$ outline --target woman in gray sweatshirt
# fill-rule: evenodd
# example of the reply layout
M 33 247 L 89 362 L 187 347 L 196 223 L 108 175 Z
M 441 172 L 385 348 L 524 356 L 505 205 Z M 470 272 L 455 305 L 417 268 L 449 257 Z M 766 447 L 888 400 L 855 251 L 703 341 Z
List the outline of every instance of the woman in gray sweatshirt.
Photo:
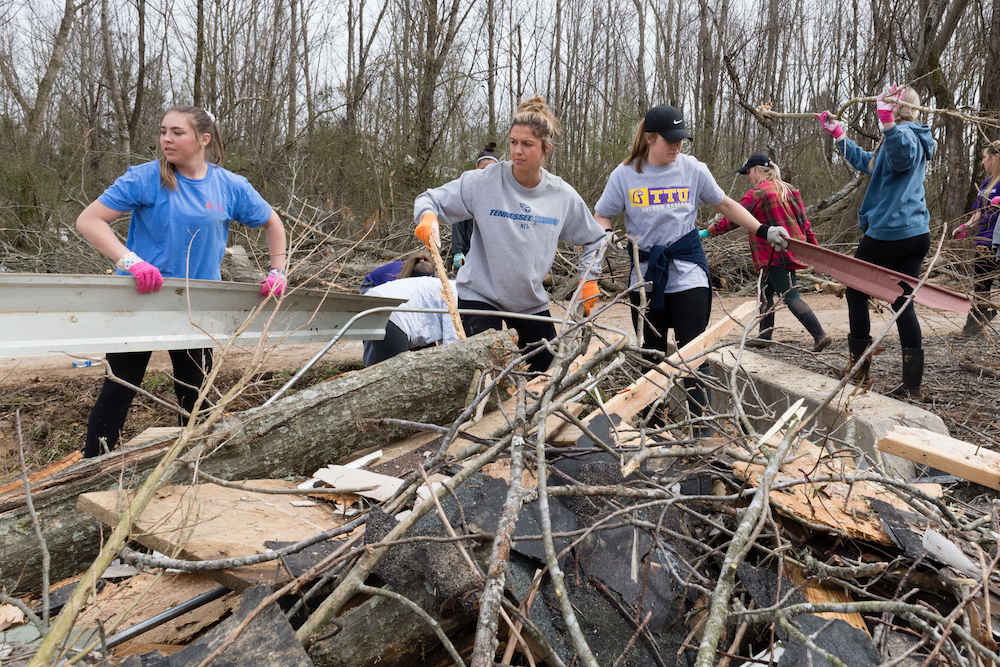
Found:
M 417 238 L 440 247 L 439 219 L 449 224 L 473 218 L 474 224 L 467 263 L 458 270 L 457 279 L 458 308 L 549 316 L 548 297 L 541 282 L 552 266 L 559 240 L 583 247 L 579 262 L 580 279 L 586 282 L 582 292 L 587 315 L 598 293 L 596 282 L 605 245 L 605 230 L 597 224 L 580 195 L 568 184 L 542 167 L 559 133 L 558 122 L 540 95 L 520 104 L 512 121 L 509 137 L 510 160 L 490 165 L 484 169 L 464 172 L 460 178 L 418 195 L 414 205 Z M 503 315 L 462 315 L 463 328 L 471 336 L 491 328 L 500 330 L 502 321 L 517 330 L 522 348 L 556 336 L 554 324 Z M 552 361 L 552 355 L 541 345 L 529 362 L 530 370 L 545 370 Z

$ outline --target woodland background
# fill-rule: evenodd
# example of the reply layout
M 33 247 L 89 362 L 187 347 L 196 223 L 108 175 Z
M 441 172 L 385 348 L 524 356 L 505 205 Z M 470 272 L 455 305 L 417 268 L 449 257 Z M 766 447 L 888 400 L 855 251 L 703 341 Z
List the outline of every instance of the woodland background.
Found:
M 938 145 L 926 186 L 934 231 L 964 216 L 981 174 L 978 156 L 986 140 L 995 139 L 1000 95 L 1000 0 L 854 0 L 840 4 L 802 0 L 70 0 L 64 3 L 0 0 L 0 257 L 6 270 L 71 272 L 108 268 L 79 238 L 73 225 L 78 212 L 130 165 L 155 158 L 159 115 L 172 103 L 202 105 L 217 115 L 228 153 L 225 166 L 246 176 L 277 209 L 339 238 L 361 238 L 401 250 L 412 245 L 412 199 L 419 191 L 457 176 L 489 139 L 505 148 L 509 119 L 518 101 L 536 92 L 545 95 L 562 121 L 563 132 L 549 166 L 594 204 L 614 166 L 627 154 L 637 122 L 649 106 L 666 102 L 682 108 L 695 139 L 688 149 L 708 164 L 725 190 L 738 199 L 748 185 L 733 172 L 751 152 L 769 151 L 810 204 L 845 186 L 853 176 L 812 118 L 763 121 L 752 109 L 768 101 L 779 112 L 814 112 L 879 92 L 888 83 L 913 81 L 928 107 L 959 110 L 988 120 L 979 124 L 939 113 L 929 117 Z M 813 219 L 822 242 L 835 246 L 857 240 L 856 213 L 863 187 L 843 205 Z M 870 149 L 880 137 L 873 103 L 848 106 L 849 135 Z

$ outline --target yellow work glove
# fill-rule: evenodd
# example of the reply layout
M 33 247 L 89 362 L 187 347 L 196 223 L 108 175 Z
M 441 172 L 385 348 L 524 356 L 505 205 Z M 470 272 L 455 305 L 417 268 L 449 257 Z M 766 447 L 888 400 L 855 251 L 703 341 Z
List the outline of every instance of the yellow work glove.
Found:
M 596 282 L 592 280 L 584 282 L 581 291 L 581 300 L 584 310 L 585 315 L 589 316 L 594 305 L 596 304 L 600 294 L 600 290 Z
M 439 224 L 436 214 L 432 212 L 427 212 L 422 215 L 420 221 L 415 230 L 416 237 L 422 241 L 430 248 L 432 238 L 436 247 L 440 248 L 441 244 L 440 239 Z

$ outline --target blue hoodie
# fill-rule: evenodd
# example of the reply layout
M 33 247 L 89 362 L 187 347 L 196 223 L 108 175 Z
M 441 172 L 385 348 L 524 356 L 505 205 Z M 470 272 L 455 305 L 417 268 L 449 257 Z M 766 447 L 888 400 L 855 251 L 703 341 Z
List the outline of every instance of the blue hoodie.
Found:
M 845 136 L 838 143 L 848 161 L 858 170 L 871 176 L 865 196 L 858 214 L 860 229 L 868 236 L 876 240 L 891 241 L 904 239 L 929 233 L 929 212 L 925 201 L 924 181 L 927 161 L 933 156 L 935 143 L 928 125 L 911 122 L 902 122 L 884 132 L 884 142 L 877 152 L 872 171 L 867 168 L 873 153 L 863 150 Z

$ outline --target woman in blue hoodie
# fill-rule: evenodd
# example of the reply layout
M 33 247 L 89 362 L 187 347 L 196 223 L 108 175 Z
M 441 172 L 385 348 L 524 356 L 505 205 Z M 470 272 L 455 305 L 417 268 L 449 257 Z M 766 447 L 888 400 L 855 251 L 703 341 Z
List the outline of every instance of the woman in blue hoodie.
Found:
M 855 253 L 856 258 L 915 277 L 919 275 L 920 266 L 930 247 L 929 218 L 924 189 L 926 166 L 933 154 L 935 144 L 928 125 L 918 123 L 915 107 L 920 105 L 920 98 L 913 88 L 891 86 L 877 97 L 877 111 L 884 136 L 874 152 L 864 151 L 846 136 L 840 124 L 826 111 L 816 115 L 825 131 L 832 135 L 838 148 L 855 168 L 871 177 L 858 215 L 860 228 L 864 234 Z M 898 315 L 897 324 L 903 357 L 902 384 L 889 393 L 903 397 L 919 398 L 924 358 L 920 326 L 912 302 Z M 867 294 L 848 288 L 850 369 L 860 359 L 871 342 Z M 870 359 L 866 359 L 855 379 L 864 385 L 869 379 Z M 904 295 L 891 306 L 899 312 L 905 300 Z

